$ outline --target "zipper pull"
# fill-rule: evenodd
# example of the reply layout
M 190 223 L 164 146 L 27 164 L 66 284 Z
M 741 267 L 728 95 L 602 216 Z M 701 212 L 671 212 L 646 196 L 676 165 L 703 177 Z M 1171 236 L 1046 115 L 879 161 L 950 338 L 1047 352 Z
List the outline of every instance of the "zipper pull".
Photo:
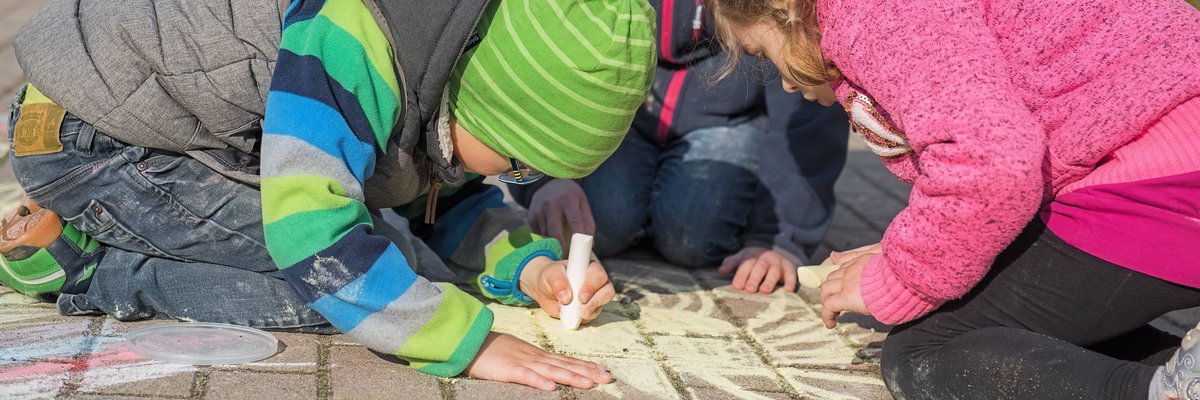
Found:
M 425 212 L 425 223 L 432 225 L 436 218 L 436 211 L 438 196 L 440 190 L 441 182 L 440 177 L 435 170 L 430 173 L 430 187 L 427 196 L 427 202 Z
M 692 20 L 692 27 L 695 32 L 701 30 L 703 21 L 703 4 L 698 0 L 693 22 Z

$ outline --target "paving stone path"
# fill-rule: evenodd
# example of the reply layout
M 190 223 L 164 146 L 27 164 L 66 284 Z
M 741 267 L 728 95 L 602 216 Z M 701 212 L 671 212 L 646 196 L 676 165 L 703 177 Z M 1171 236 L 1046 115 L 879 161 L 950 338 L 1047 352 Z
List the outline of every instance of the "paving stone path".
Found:
M 46 304 L 7 304 L 0 307 L 0 394 L 6 395 L 105 398 L 116 396 L 191 398 L 261 397 L 266 398 L 443 398 L 451 399 L 598 398 L 642 399 L 647 398 L 886 398 L 870 350 L 880 336 L 855 324 L 831 331 L 821 327 L 816 308 L 796 294 L 750 295 L 729 290 L 724 281 L 710 273 L 685 271 L 647 256 L 608 260 L 607 264 L 619 284 L 620 297 L 594 322 L 580 331 L 565 331 L 541 311 L 492 304 L 498 323 L 495 329 L 518 336 L 545 348 L 604 363 L 612 370 L 618 382 L 589 391 L 563 389 L 556 393 L 544 393 L 514 385 L 463 379 L 439 379 L 412 371 L 392 358 L 375 354 L 345 337 L 275 333 L 285 346 L 278 355 L 260 362 L 239 366 L 190 367 L 146 360 L 125 349 L 122 335 L 130 329 L 169 321 L 123 323 L 104 317 L 60 317 Z M 24 298 L 9 294 L 2 298 L 19 303 Z
M 499 305 L 488 306 L 495 312 L 498 331 L 509 333 L 548 349 L 604 363 L 612 370 L 618 382 L 588 391 L 564 388 L 547 393 L 515 385 L 467 379 L 440 379 L 412 371 L 394 358 L 374 353 L 344 337 L 275 332 L 283 345 L 279 354 L 260 362 L 235 366 L 187 366 L 150 361 L 127 350 L 122 336 L 131 329 L 170 321 L 119 322 L 107 317 L 62 317 L 48 304 L 33 303 L 21 295 L 0 288 L 0 398 L 263 398 L 557 399 L 782 399 L 889 398 L 878 376 L 877 350 L 886 328 L 863 316 L 845 316 L 840 327 L 829 331 L 821 325 L 815 291 L 751 295 L 732 290 L 713 270 L 687 270 L 667 264 L 653 253 L 636 251 L 605 261 L 620 294 L 594 323 L 578 331 L 566 331 L 540 310 Z M 839 211 L 819 258 L 832 248 L 843 249 L 877 241 L 889 218 L 902 207 L 907 188 L 894 182 L 871 154 L 855 150 L 839 185 Z

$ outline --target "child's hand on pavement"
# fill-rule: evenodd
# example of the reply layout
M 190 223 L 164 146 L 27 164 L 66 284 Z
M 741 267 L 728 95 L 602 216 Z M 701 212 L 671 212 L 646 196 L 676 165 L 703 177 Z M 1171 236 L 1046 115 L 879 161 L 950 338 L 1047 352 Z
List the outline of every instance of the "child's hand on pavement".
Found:
M 847 260 L 842 260 L 837 263 L 841 266 L 836 270 L 830 273 L 822 284 L 820 290 L 822 306 L 822 318 L 827 328 L 833 328 L 837 324 L 836 320 L 840 313 L 848 311 L 871 315 L 861 294 L 860 281 L 864 266 L 873 258 L 879 256 L 879 253 L 863 252 L 857 257 Z
M 521 291 L 532 297 L 546 313 L 555 318 L 559 317 L 561 307 L 572 302 L 572 292 L 566 273 L 566 261 L 553 261 L 545 257 L 538 257 L 528 262 L 519 279 Z M 592 261 L 587 270 L 585 279 L 580 289 L 580 300 L 583 304 L 582 319 L 584 323 L 596 318 L 606 304 L 615 298 L 615 290 L 603 266 L 597 261 Z
M 794 292 L 797 284 L 796 267 L 789 259 L 777 251 L 760 247 L 746 247 L 737 253 L 724 259 L 717 272 L 727 277 L 737 269 L 732 281 L 733 288 L 737 290 L 743 290 L 749 293 L 772 293 L 781 281 L 786 292 Z
M 593 388 L 598 384 L 612 383 L 612 377 L 605 367 L 593 362 L 584 361 L 548 352 L 513 336 L 494 332 L 489 332 L 477 355 L 463 373 L 473 378 L 521 384 L 547 391 L 554 391 L 559 384 L 585 389 Z
M 573 233 L 595 234 L 595 222 L 586 196 L 579 184 L 572 180 L 566 179 L 555 179 L 547 183 L 534 193 L 529 209 L 530 214 L 529 223 L 533 232 L 558 239 L 565 249 L 569 236 Z

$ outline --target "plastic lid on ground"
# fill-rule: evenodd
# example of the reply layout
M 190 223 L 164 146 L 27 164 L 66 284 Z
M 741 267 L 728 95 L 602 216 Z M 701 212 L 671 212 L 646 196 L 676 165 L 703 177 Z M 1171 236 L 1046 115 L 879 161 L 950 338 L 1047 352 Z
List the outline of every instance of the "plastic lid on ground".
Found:
M 133 330 L 125 335 L 128 348 L 135 353 L 154 360 L 181 364 L 202 365 L 215 365 L 247 363 L 265 359 L 275 354 L 278 348 L 278 340 L 268 332 L 252 328 L 234 325 L 217 323 L 173 323 L 150 326 Z

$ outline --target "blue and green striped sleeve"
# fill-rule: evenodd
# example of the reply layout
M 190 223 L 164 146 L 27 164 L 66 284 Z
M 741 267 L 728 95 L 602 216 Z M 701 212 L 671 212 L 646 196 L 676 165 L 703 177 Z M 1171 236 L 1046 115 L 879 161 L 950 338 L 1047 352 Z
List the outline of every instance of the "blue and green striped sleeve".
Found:
M 296 294 L 339 329 L 374 350 L 397 355 L 420 371 L 448 377 L 460 373 L 473 359 L 491 327 L 493 314 L 473 297 L 448 284 L 435 284 L 416 274 L 401 251 L 386 238 L 375 234 L 363 193 L 364 182 L 373 174 L 377 157 L 381 156 L 401 113 L 402 99 L 389 42 L 361 0 L 296 0 L 285 17 L 282 41 L 266 108 L 262 152 L 262 187 L 263 219 L 267 248 Z

